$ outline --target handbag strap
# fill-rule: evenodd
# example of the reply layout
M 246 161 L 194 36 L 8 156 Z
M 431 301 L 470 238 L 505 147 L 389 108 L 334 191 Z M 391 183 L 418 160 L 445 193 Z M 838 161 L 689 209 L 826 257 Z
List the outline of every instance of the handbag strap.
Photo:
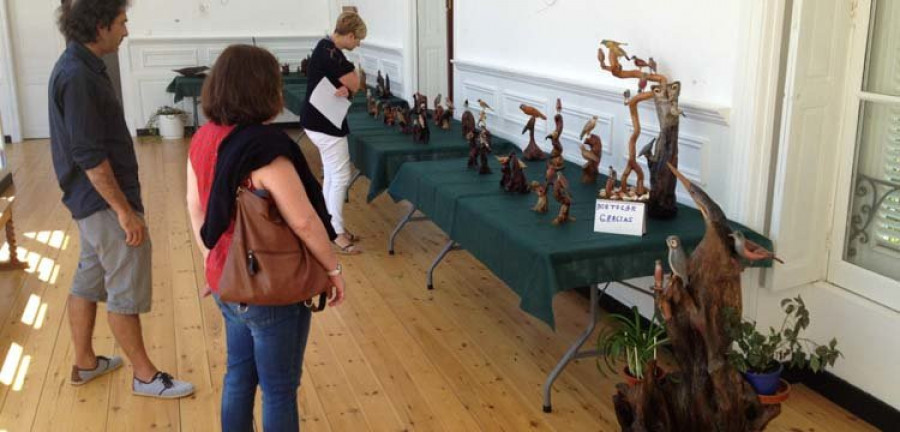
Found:
M 327 292 L 322 292 L 324 293 L 319 294 L 317 303 L 315 298 L 305 301 L 304 305 L 314 313 L 323 311 L 327 304 Z

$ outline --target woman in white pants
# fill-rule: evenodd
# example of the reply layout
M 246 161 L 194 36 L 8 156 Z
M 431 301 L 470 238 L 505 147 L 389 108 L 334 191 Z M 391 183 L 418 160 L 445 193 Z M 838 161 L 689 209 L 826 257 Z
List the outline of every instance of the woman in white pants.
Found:
M 355 245 L 358 239 L 344 227 L 343 206 L 351 176 L 351 170 L 347 137 L 349 130 L 346 118 L 339 129 L 334 125 L 313 106 L 309 102 L 309 98 L 322 79 L 327 79 L 338 89 L 336 95 L 340 97 L 349 97 L 359 90 L 360 81 L 353 64 L 347 60 L 342 50 L 354 50 L 367 35 L 367 27 L 358 14 L 351 12 L 344 12 L 339 17 L 332 35 L 319 41 L 310 58 L 308 65 L 307 97 L 300 116 L 300 122 L 308 137 L 319 150 L 322 158 L 324 175 L 323 190 L 327 208 L 332 217 L 331 223 L 338 236 L 334 241 L 340 252 L 346 254 L 356 254 L 362 251 Z

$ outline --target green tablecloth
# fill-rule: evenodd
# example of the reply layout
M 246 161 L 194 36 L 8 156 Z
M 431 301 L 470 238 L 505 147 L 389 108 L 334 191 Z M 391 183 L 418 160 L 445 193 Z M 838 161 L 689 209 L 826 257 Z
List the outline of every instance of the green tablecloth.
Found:
M 305 101 L 307 90 L 307 83 L 300 84 L 285 84 L 283 91 L 285 107 L 290 111 L 296 115 L 300 115 L 302 106 Z M 358 92 L 354 97 L 350 111 L 366 111 L 366 105 L 365 92 Z M 408 102 L 394 96 L 390 99 L 391 105 L 396 105 L 401 104 L 408 107 Z
M 165 90 L 170 93 L 174 93 L 174 102 L 178 103 L 186 97 L 199 97 L 201 93 L 203 84 L 205 77 L 192 77 L 176 76 L 170 83 Z M 283 81 L 285 85 L 302 85 L 305 90 L 307 78 L 297 72 L 292 72 L 288 75 L 283 77 Z
M 577 220 L 560 226 L 553 226 L 551 222 L 558 212 L 559 204 L 550 196 L 550 211 L 544 215 L 531 211 L 537 195 L 510 194 L 502 191 L 499 185 L 501 174 L 499 162 L 491 160 L 493 174 L 481 175 L 466 169 L 465 158 L 404 164 L 390 185 L 389 193 L 396 200 L 408 200 L 424 213 L 454 240 L 480 260 L 520 296 L 522 309 L 553 326 L 552 298 L 560 291 L 608 281 L 619 281 L 637 277 L 652 275 L 656 258 L 667 264 L 666 235 L 679 235 L 688 250 L 693 249 L 706 233 L 700 211 L 681 205 L 677 218 L 666 221 L 648 219 L 647 235 L 640 237 L 595 233 L 593 229 L 594 207 L 598 187 L 606 181 L 605 176 L 595 185 L 580 184 L 581 168 L 569 162 L 564 172 L 569 182 L 574 204 L 569 213 Z M 529 180 L 543 180 L 545 169 L 545 162 L 527 162 L 526 175 Z M 769 240 L 738 224 L 733 224 L 733 228 L 744 231 L 749 238 L 767 247 L 772 246 Z
M 446 131 L 436 127 L 430 122 L 431 137 L 428 144 L 418 144 L 413 142 L 411 135 L 404 135 L 399 132 L 399 128 L 384 126 L 381 119 L 373 119 L 364 111 L 352 111 L 348 116 L 351 133 L 348 138 L 351 162 L 371 181 L 367 198 L 369 202 L 387 188 L 405 162 L 448 159 L 466 156 L 469 151 L 468 143 L 462 138 L 461 123 L 454 121 L 450 130 Z M 510 142 L 495 136 L 493 140 L 494 155 L 504 155 L 517 147 Z M 465 170 L 465 159 L 461 169 Z

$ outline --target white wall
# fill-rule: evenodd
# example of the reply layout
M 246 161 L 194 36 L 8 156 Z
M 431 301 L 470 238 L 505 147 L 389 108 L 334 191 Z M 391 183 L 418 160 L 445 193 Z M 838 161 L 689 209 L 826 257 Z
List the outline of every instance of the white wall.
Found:
M 378 69 L 390 75 L 392 92 L 397 96 L 410 100 L 414 90 L 415 76 L 415 23 L 413 19 L 416 0 L 365 0 L 345 1 L 336 0 L 340 4 L 353 5 L 366 23 L 368 33 L 360 48 L 348 57 L 357 60 L 366 71 L 368 83 L 374 84 Z
M 327 34 L 333 27 L 329 0 L 270 0 L 260 1 L 238 0 L 154 0 L 134 2 L 128 12 L 130 35 L 120 49 L 119 55 L 122 78 L 123 102 L 129 126 L 133 132 L 144 127 L 151 114 L 161 105 L 173 105 L 173 95 L 165 92 L 166 85 L 177 75 L 171 70 L 188 66 L 211 65 L 228 44 L 249 43 L 255 38 L 258 45 L 269 48 L 282 63 L 290 63 L 294 68 L 311 51 L 317 40 Z M 296 115 L 286 111 L 276 121 L 296 121 Z M 190 99 L 186 99 L 177 106 L 192 113 L 193 109 Z
M 586 0 L 565 0 L 553 2 L 542 0 L 456 0 L 456 58 L 524 70 L 540 75 L 564 78 L 588 84 L 606 84 L 622 87 L 620 80 L 600 71 L 595 53 L 602 39 L 611 39 L 628 43 L 626 50 L 643 58 L 654 57 L 660 65 L 661 71 L 683 82 L 682 94 L 685 99 L 726 106 L 731 105 L 734 68 L 738 35 L 740 2 L 715 0 L 637 0 L 626 2 Z
M 129 28 L 132 36 L 192 36 L 277 35 L 310 34 L 323 35 L 330 29 L 328 4 L 326 0 L 146 0 L 133 2 L 129 12 Z

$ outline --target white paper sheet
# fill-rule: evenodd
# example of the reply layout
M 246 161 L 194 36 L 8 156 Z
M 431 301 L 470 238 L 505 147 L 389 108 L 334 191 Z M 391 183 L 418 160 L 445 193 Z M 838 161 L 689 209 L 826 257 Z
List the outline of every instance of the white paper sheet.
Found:
M 332 123 L 338 128 L 341 128 L 344 119 L 352 102 L 346 98 L 335 96 L 336 89 L 327 78 L 323 78 L 313 91 L 310 97 L 310 103 Z

